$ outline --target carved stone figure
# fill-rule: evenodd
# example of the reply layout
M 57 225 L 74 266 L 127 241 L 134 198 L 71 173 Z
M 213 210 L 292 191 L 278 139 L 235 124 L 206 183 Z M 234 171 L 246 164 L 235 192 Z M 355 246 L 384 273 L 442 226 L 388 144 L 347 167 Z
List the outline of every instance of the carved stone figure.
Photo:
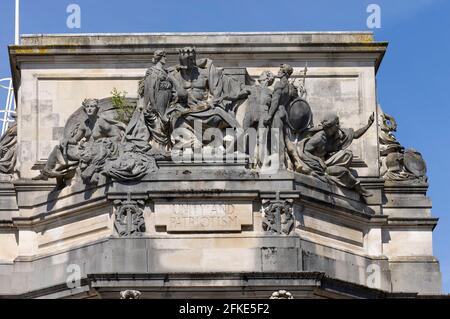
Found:
M 227 128 L 240 128 L 235 112 L 238 104 L 247 101 L 242 124 L 243 129 L 255 129 L 270 128 L 269 132 L 257 137 L 256 154 L 258 167 L 273 161 L 279 162 L 279 168 L 288 168 L 356 191 L 365 197 L 371 196 L 349 169 L 353 156 L 348 148 L 353 140 L 362 137 L 375 120 L 371 116 L 367 125 L 357 131 L 340 128 L 338 115 L 328 114 L 319 127 L 312 128 L 312 112 L 308 102 L 298 95 L 306 96 L 305 83 L 307 68 L 305 68 L 302 86 L 298 89 L 289 81 L 294 71 L 290 65 L 282 64 L 277 76 L 279 80 L 271 91 L 276 76 L 265 70 L 258 79 L 259 85 L 239 82 L 235 77 L 228 76 L 209 59 L 197 60 L 196 50 L 190 46 L 179 50 L 179 65 L 165 70 L 166 52 L 159 50 L 154 53 L 153 64 L 139 84 L 138 106 L 127 126 L 112 116 L 104 116 L 104 109 L 99 108 L 99 100 L 86 99 L 81 108 L 68 120 L 63 140 L 54 149 L 37 179 L 57 178 L 60 184 L 74 176 L 75 170 L 79 168 L 81 177 L 86 183 L 98 184 L 103 177 L 124 181 L 135 181 L 158 169 L 156 160 L 167 157 L 175 142 L 179 148 L 202 147 L 209 143 L 197 135 L 208 128 L 223 130 Z M 385 121 L 380 138 L 385 166 L 385 179 L 392 180 L 425 178 L 426 167 L 419 153 L 415 151 L 404 151 L 391 132 L 392 128 Z M 267 229 L 271 232 L 273 212 L 267 212 Z M 4 146 L 1 155 L 11 162 L 14 151 L 6 154 Z M 183 129 L 183 137 L 174 132 L 178 129 Z M 197 124 L 201 124 L 201 132 L 195 132 Z M 301 135 L 306 129 L 309 136 Z M 113 104 L 109 110 L 114 112 Z M 282 208 L 275 205 L 274 210 Z
M 264 231 L 274 234 L 283 235 L 290 235 L 294 231 L 295 221 L 292 212 L 292 202 L 287 200 L 283 201 L 278 199 L 278 200 L 268 202 L 266 208 L 264 209 L 263 226 Z
M 17 123 L 15 123 L 10 127 L 9 127 L 5 134 L 0 138 L 0 173 L 9 175 L 14 173 L 14 169 L 16 164 L 17 152 Z
M 248 92 L 242 89 L 242 84 L 233 78 L 228 76 L 224 75 L 222 70 L 217 68 L 210 59 L 197 60 L 195 48 L 187 47 L 180 50 L 180 65 L 170 68 L 169 75 L 174 86 L 176 99 L 174 104 L 168 112 L 170 117 L 171 125 L 171 129 L 176 129 L 181 128 L 192 133 L 190 136 L 181 138 L 177 135 L 172 136 L 179 147 L 200 147 L 204 145 L 204 141 L 199 141 L 197 137 L 194 133 L 194 122 L 201 123 L 203 131 L 209 128 L 216 128 L 221 129 L 238 127 L 239 125 L 232 110 L 232 104 L 237 100 L 247 98 Z
M 390 181 L 417 183 L 427 183 L 426 171 L 427 172 L 426 164 L 420 153 L 413 149 L 409 149 L 405 150 L 403 146 L 398 142 L 393 132 L 395 132 L 397 128 L 397 124 L 394 118 L 388 114 L 384 113 L 380 110 L 380 119 L 379 123 L 380 127 L 379 135 L 380 147 L 380 154 L 382 162 L 381 174 L 385 180 Z
M 276 83 L 272 97 L 271 105 L 264 121 L 264 127 L 271 127 L 271 131 L 268 135 L 267 141 L 270 154 L 278 156 L 279 166 L 281 168 L 285 167 L 285 146 L 286 112 L 286 108 L 292 99 L 292 88 L 289 82 L 289 78 L 293 73 L 293 68 L 287 64 L 282 64 L 277 76 L 280 80 Z
M 340 127 L 339 118 L 335 113 L 329 113 L 324 118 L 320 127 L 314 129 L 315 133 L 312 136 L 301 141 L 297 146 L 298 156 L 295 166 L 296 171 L 319 178 L 324 181 L 330 181 L 336 184 L 356 191 L 365 197 L 369 197 L 373 195 L 362 187 L 359 180 L 353 175 L 349 168 L 353 158 L 353 153 L 348 148 L 354 139 L 358 139 L 364 135 L 374 122 L 374 114 L 371 115 L 366 126 L 356 131 Z
M 258 80 L 259 85 L 251 86 L 245 86 L 250 93 L 248 97 L 249 106 L 243 120 L 243 129 L 246 130 L 250 128 L 257 130 L 257 137 L 256 150 L 253 151 L 256 155 L 256 160 L 252 161 L 258 166 L 262 165 L 265 153 L 267 136 L 266 134 L 260 134 L 264 132 L 260 129 L 264 128 L 264 121 L 267 117 L 272 100 L 272 91 L 270 88 L 275 80 L 275 75 L 269 71 L 264 71 L 260 76 Z
M 93 182 L 98 182 L 99 176 L 99 172 L 106 162 L 106 159 L 116 155 L 118 148 L 118 144 L 122 139 L 125 128 L 124 124 L 105 116 L 99 113 L 99 101 L 95 99 L 87 99 L 82 102 L 82 107 L 71 116 L 66 125 L 64 137 L 60 144 L 56 146 L 49 156 L 48 160 L 40 175 L 33 180 L 45 180 L 49 178 L 58 178 L 59 184 L 63 184 L 65 180 L 74 177 L 75 169 L 80 165 L 83 179 Z
M 273 84 L 275 80 L 275 76 L 272 72 L 268 71 L 264 71 L 259 77 L 258 81 L 259 85 L 253 86 L 248 86 L 248 90 L 250 91 L 249 100 L 249 108 L 246 113 L 244 118 L 243 127 L 245 129 L 252 127 L 256 129 L 264 127 L 264 120 L 266 120 L 272 100 L 272 91 L 269 87 Z
M 135 143 L 139 142 L 145 150 L 149 141 L 154 150 L 158 149 L 163 153 L 169 149 L 171 144 L 169 128 L 169 121 L 166 115 L 167 108 L 169 107 L 172 97 L 173 86 L 164 67 L 166 60 L 166 51 L 156 50 L 152 62 L 155 65 L 148 69 L 144 78 L 139 84 L 139 106 L 136 110 L 128 126 L 126 136 L 127 140 Z
M 381 110 L 380 121 L 380 130 L 379 134 L 380 148 L 380 152 L 381 156 L 385 156 L 389 154 L 394 152 L 403 151 L 404 149 L 397 140 L 393 133 L 397 131 L 397 124 L 394 118 L 388 114 L 384 113 L 383 114 Z
M 144 206 L 144 203 L 141 201 L 137 201 L 131 200 L 131 194 L 128 194 L 127 200 L 123 201 L 115 201 L 116 208 L 114 225 L 117 232 L 120 237 L 142 236 L 146 229 L 145 226 L 145 222 L 142 209 L 140 208 Z
M 163 158 L 163 155 L 152 155 L 150 151 L 144 152 L 140 146 L 129 142 L 121 142 L 119 149 L 119 156 L 114 160 L 108 162 L 104 168 L 106 175 L 116 180 L 123 181 L 133 181 L 140 180 L 148 174 L 157 171 L 158 167 L 156 163 L 156 158 Z

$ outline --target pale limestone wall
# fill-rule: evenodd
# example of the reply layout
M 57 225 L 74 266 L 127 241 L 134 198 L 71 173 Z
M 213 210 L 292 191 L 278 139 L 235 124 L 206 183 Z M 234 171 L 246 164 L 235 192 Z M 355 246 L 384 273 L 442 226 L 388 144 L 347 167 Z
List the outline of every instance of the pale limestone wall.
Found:
M 10 232 L 0 231 L 0 264 L 6 264 L 13 263 L 13 262 L 17 257 L 19 253 L 17 238 L 17 232 L 15 231 Z
M 383 249 L 384 254 L 388 257 L 422 256 L 433 256 L 432 245 L 432 232 L 426 229 L 422 230 L 419 229 L 415 230 L 410 228 L 408 229 L 398 229 L 386 231 L 384 234 Z

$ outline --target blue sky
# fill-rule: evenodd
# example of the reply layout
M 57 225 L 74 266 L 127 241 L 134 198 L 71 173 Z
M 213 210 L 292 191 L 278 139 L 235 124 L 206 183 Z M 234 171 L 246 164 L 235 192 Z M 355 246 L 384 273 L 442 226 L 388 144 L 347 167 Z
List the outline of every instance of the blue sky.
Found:
M 370 31 L 366 24 L 368 4 L 375 3 L 381 6 L 382 28 L 373 30 L 377 41 L 390 41 L 390 46 L 378 74 L 378 99 L 385 111 L 397 119 L 399 127 L 397 137 L 404 146 L 418 149 L 427 161 L 429 168 L 430 187 L 429 194 L 433 201 L 433 215 L 441 219 L 434 233 L 434 253 L 440 259 L 445 291 L 450 293 L 450 251 L 449 247 L 450 215 L 448 202 L 450 195 L 450 171 L 449 167 L 450 147 L 450 1 L 446 0 L 313 0 L 276 0 L 187 0 L 183 1 L 161 0 L 70 0 L 21 0 L 21 33 L 27 33 L 163 32 L 250 31 Z M 0 78 L 10 76 L 7 45 L 14 41 L 14 0 L 0 0 Z M 82 12 L 81 29 L 68 29 L 66 25 L 66 7 L 73 2 L 81 6 Z

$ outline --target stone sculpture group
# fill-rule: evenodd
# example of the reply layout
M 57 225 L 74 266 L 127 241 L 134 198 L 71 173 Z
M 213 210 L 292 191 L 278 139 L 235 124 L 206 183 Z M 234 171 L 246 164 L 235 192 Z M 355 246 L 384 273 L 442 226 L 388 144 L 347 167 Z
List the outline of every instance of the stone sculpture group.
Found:
M 242 78 L 233 77 L 214 65 L 210 59 L 197 59 L 195 48 L 187 47 L 179 50 L 179 65 L 166 68 L 166 53 L 161 50 L 156 51 L 152 60 L 153 64 L 139 83 L 138 99 L 125 99 L 121 101 L 134 109 L 129 119 L 123 119 L 113 98 L 97 99 L 87 98 L 67 122 L 63 138 L 50 154 L 47 163 L 35 180 L 56 178 L 61 188 L 77 175 L 87 184 L 93 185 L 104 184 L 109 180 L 128 181 L 138 181 L 151 173 L 158 172 L 158 160 L 170 160 L 175 151 L 212 148 L 223 156 L 229 154 L 246 153 L 250 160 L 249 169 L 261 169 L 268 166 L 274 166 L 314 177 L 320 180 L 356 191 L 365 198 L 372 194 L 362 187 L 360 181 L 350 168 L 354 155 L 349 148 L 353 141 L 362 137 L 373 124 L 375 119 L 373 114 L 365 126 L 356 130 L 341 127 L 338 115 L 327 113 L 319 125 L 313 126 L 313 112 L 305 98 L 304 84 L 297 87 L 290 79 L 294 71 L 290 65 L 282 64 L 277 75 L 269 71 L 263 71 L 256 82 L 247 74 Z M 386 180 L 405 181 L 426 181 L 425 163 L 418 152 L 411 150 L 404 151 L 393 135 L 396 125 L 392 118 L 382 113 L 379 124 L 380 130 L 381 157 L 383 161 L 383 175 Z M 0 173 L 13 174 L 16 155 L 16 126 L 12 126 L 0 141 Z M 250 143 L 250 129 L 257 133 L 254 143 Z M 210 129 L 221 134 L 205 134 Z M 282 205 L 269 210 L 282 210 Z M 276 231 L 291 232 L 284 228 Z M 269 222 L 267 228 L 274 228 Z M 238 112 L 241 107 L 246 111 Z

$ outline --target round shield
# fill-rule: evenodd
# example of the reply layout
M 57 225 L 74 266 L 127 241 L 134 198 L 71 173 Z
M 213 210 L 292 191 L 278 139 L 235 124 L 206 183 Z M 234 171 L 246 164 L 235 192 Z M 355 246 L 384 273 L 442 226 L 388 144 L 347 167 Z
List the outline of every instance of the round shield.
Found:
M 386 156 L 385 161 L 386 167 L 387 167 L 389 171 L 400 171 L 402 168 L 403 154 L 399 153 L 391 153 Z
M 313 117 L 311 109 L 308 103 L 304 100 L 300 98 L 296 98 L 288 107 L 286 111 L 287 111 L 287 122 L 290 128 L 296 132 L 301 132 L 308 128 L 312 122 Z
M 405 151 L 404 158 L 404 165 L 407 169 L 407 170 L 413 174 L 417 177 L 421 177 L 425 176 L 427 171 L 426 166 L 426 164 L 422 157 L 420 153 L 414 150 L 409 149 Z

